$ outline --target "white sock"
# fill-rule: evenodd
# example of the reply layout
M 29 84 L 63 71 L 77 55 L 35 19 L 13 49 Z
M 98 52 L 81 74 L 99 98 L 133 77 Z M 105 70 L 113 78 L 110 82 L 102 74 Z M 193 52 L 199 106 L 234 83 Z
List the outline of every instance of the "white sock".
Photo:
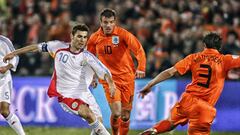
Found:
M 14 129 L 17 134 L 20 135 L 25 135 L 24 131 L 19 119 L 15 114 L 11 113 L 10 113 L 6 119 L 6 120 L 12 129 Z
M 91 131 L 90 135 L 97 135 L 94 130 L 91 130 Z
M 110 135 L 110 134 L 103 125 L 102 123 L 97 120 L 96 121 L 90 124 L 89 125 L 91 129 L 96 133 L 94 134 L 101 135 Z

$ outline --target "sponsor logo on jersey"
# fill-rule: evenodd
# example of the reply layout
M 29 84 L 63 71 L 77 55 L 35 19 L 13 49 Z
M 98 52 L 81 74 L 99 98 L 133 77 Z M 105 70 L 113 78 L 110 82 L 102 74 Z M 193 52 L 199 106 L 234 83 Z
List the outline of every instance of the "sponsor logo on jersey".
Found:
M 119 43 L 119 36 L 112 36 L 112 42 L 114 45 L 118 45 Z

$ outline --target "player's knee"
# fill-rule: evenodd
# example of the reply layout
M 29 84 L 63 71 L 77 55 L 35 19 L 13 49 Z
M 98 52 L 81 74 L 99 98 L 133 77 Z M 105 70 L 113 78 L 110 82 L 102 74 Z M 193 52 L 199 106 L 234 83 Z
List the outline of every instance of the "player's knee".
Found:
M 9 114 L 10 112 L 8 108 L 1 108 L 0 112 L 3 117 L 6 118 Z
M 114 111 L 112 114 L 113 118 L 117 119 L 118 118 L 121 116 L 121 111 Z
M 122 111 L 121 115 L 121 119 L 124 121 L 128 121 L 130 118 L 130 111 Z
M 78 112 L 80 116 L 86 120 L 90 123 L 94 122 L 95 121 L 95 117 L 93 113 L 88 106 L 84 105 L 80 105 L 82 106 L 80 107 Z
M 92 123 L 96 120 L 94 114 L 91 112 L 90 112 L 86 115 L 85 119 L 90 123 Z

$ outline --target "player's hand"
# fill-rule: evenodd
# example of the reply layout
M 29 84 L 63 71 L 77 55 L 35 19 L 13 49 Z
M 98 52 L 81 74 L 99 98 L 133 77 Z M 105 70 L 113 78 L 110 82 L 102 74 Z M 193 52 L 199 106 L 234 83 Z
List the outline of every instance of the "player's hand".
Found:
M 11 60 L 15 55 L 11 53 L 7 54 L 5 57 L 4 55 L 3 62 L 5 62 L 6 64 L 7 60 Z
M 145 85 L 147 86 L 144 86 L 144 88 L 140 90 L 139 95 L 138 97 L 143 99 L 151 90 L 151 87 L 149 85 Z
M 6 71 L 10 69 L 6 66 L 2 66 L 4 67 L 0 67 L 0 73 L 4 74 L 6 72 L 8 72 Z
M 91 83 L 90 85 L 93 89 L 97 87 L 98 83 L 97 78 L 94 78 Z
M 135 74 L 136 79 L 137 78 L 141 78 L 145 77 L 145 72 L 143 71 L 137 70 Z
M 113 98 L 115 94 L 116 88 L 115 83 L 111 83 L 109 86 L 110 97 Z

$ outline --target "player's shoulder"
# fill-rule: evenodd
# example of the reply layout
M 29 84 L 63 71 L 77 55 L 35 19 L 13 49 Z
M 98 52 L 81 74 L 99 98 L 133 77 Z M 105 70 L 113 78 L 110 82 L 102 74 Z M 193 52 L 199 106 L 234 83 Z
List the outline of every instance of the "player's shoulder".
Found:
M 240 57 L 239 55 L 235 55 L 227 54 L 222 56 L 225 57 L 223 58 L 227 60 L 232 59 L 239 59 Z
M 69 43 L 63 41 L 55 40 L 51 40 L 53 41 L 48 41 L 47 44 L 50 45 L 57 46 L 61 48 L 61 47 L 65 48 L 63 47 L 69 47 Z
M 88 50 L 84 50 L 82 53 L 84 56 L 89 57 L 93 57 L 94 55 L 90 52 Z
M 11 40 L 8 38 L 2 35 L 0 35 L 0 41 L 1 41 L 7 44 L 7 45 L 12 44 Z
M 198 53 L 192 53 L 187 55 L 185 58 L 194 58 L 199 56 L 200 54 L 201 56 L 201 52 L 196 52 Z
M 122 27 L 118 26 L 114 27 L 116 28 L 116 32 L 119 34 L 130 34 L 130 32 L 126 29 Z
M 70 44 L 68 43 L 63 41 L 57 40 L 51 40 L 53 41 L 48 41 L 49 43 L 62 44 L 68 46 Z

